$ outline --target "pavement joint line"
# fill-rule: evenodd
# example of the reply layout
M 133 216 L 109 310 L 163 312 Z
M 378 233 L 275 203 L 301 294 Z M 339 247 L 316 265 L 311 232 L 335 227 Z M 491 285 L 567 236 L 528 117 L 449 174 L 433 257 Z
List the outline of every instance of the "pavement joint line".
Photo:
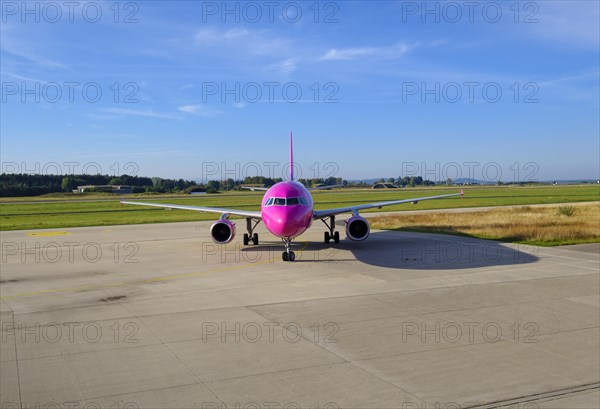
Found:
M 58 358 L 62 358 L 72 356 L 79 356 L 89 354 L 100 353 L 110 351 L 116 351 L 132 349 L 151 347 L 155 346 L 162 345 L 161 340 L 157 338 L 157 342 L 128 346 L 121 346 L 111 347 L 104 349 L 93 350 L 73 352 L 69 353 L 60 353 L 40 356 L 36 356 L 24 358 L 18 358 L 15 360 L 4 361 L 1 363 L 10 362 L 19 362 L 34 361 L 44 359 Z M 15 338 L 15 344 L 16 342 L 16 336 Z
M 196 338 L 168 341 L 164 341 L 152 332 L 158 342 L 151 342 L 138 345 L 126 346 L 122 346 L 90 351 L 81 351 L 69 353 L 62 353 L 24 358 L 18 358 L 14 360 L 3 361 L 3 363 L 11 362 L 28 361 L 69 356 L 75 356 L 101 352 L 141 348 L 150 347 L 160 345 L 166 346 L 166 343 L 173 344 L 178 344 L 188 342 L 201 341 L 203 338 Z M 333 354 L 337 357 L 344 361 L 335 364 L 348 363 L 353 364 L 357 362 L 367 361 L 391 357 L 416 354 L 449 349 L 460 348 L 477 345 L 488 345 L 490 342 L 484 340 L 476 342 L 461 344 L 452 344 L 444 347 L 432 348 L 389 355 L 377 355 L 372 357 L 352 360 L 345 358 L 315 342 L 301 335 L 303 339 L 310 343 L 320 347 L 325 351 Z M 559 331 L 549 333 L 539 334 L 544 336 L 572 332 L 576 332 L 600 327 L 590 327 Z M 511 338 L 503 338 L 494 343 L 509 342 L 513 342 Z M 552 354 L 561 358 L 566 359 L 565 357 L 559 354 L 553 353 L 540 349 L 541 351 Z M 527 347 L 537 349 L 534 343 L 525 345 Z M 230 379 L 235 379 L 254 375 L 244 375 Z M 289 370 L 291 369 L 283 369 L 278 371 L 269 373 L 275 373 Z M 330 364 L 319 364 L 313 366 L 321 366 Z M 206 381 L 199 379 L 200 384 Z M 218 380 L 225 380 L 231 378 L 224 378 Z M 16 335 L 14 338 L 16 348 Z M 192 372 L 195 377 L 199 376 Z M 179 356 L 175 357 L 179 360 Z
M 522 397 L 491 402 L 481 405 L 467 407 L 464 409 L 479 409 L 496 408 L 510 406 L 517 404 L 538 401 L 551 400 L 556 397 L 562 397 L 582 392 L 589 391 L 596 389 L 600 389 L 600 382 L 595 382 L 597 383 L 584 384 L 572 387 L 536 394 L 527 395 Z
M 17 381 L 18 391 L 19 401 L 19 405 L 20 407 L 23 401 L 22 399 L 21 380 L 19 368 L 19 358 L 18 356 L 19 352 L 17 346 L 17 340 L 15 336 L 13 339 L 14 348 L 15 352 L 15 362 Z M 12 322 L 14 327 L 14 314 L 13 312 L 11 319 L 12 317 Z
M 357 363 L 370 361 L 379 359 L 396 357 L 408 355 L 412 355 L 425 353 L 433 351 L 449 350 L 453 349 L 462 348 L 466 348 L 474 346 L 487 345 L 491 344 L 490 342 L 483 340 L 484 341 L 470 343 L 460 344 L 455 344 L 442 347 L 429 349 L 410 351 L 411 352 L 398 353 L 358 359 L 349 362 L 353 363 Z M 492 344 L 497 344 L 514 342 L 509 339 L 503 338 Z
M 210 311 L 237 308 L 245 307 L 250 308 L 284 304 L 290 304 L 302 302 L 330 300 L 348 298 L 377 296 L 382 295 L 406 293 L 415 293 L 427 291 L 440 291 L 455 288 L 458 286 L 440 286 L 431 288 L 404 290 L 396 290 L 353 295 L 316 298 L 301 300 L 285 301 L 262 304 L 255 304 L 244 306 L 236 306 L 212 308 L 199 310 L 185 311 L 179 313 L 188 313 L 200 311 Z M 500 284 L 511 283 L 515 283 L 525 281 L 548 280 L 556 279 L 561 277 L 542 277 L 523 280 L 515 280 L 505 281 Z M 71 307 L 72 308 L 62 308 L 50 310 L 44 310 L 44 312 L 51 311 L 49 312 L 90 307 L 94 307 L 101 304 L 95 304 L 95 305 Z M 490 283 L 479 283 L 471 284 L 467 283 L 458 287 L 463 288 L 487 285 Z M 23 313 L 12 313 L 19 316 L 38 313 L 41 311 L 31 311 Z M 0 300 L 12 299 L 16 299 L 16 295 L 14 296 L 0 297 Z M 154 316 L 159 316 L 165 314 L 151 314 L 143 317 Z M 179 296 L 179 294 L 177 294 L 159 298 L 163 298 Z M 231 290 L 213 290 L 222 293 Z M 477 309 L 481 307 L 470 307 L 464 309 Z M 501 306 L 506 304 L 499 304 L 490 307 Z M 141 301 L 148 300 L 155 298 L 145 298 Z M 581 275 L 592 275 L 590 274 L 578 274 Z M 565 297 L 564 299 L 573 298 L 571 297 Z M 192 290 L 189 294 L 196 292 Z M 518 303 L 525 304 L 528 302 Z
M 199 383 L 187 383 L 185 384 L 175 385 L 171 386 L 161 387 L 152 389 L 137 391 L 131 391 L 119 394 L 111 395 L 99 396 L 82 399 L 74 401 L 70 401 L 62 402 L 63 404 L 68 403 L 83 403 L 91 401 L 96 401 L 102 399 L 112 398 L 125 396 L 133 394 L 140 394 L 148 392 L 167 390 L 169 389 L 176 388 L 191 386 L 199 385 Z M 108 407 L 114 407 L 113 405 Z
M 326 348 L 321 342 L 314 342 L 314 337 L 312 340 L 307 338 L 305 330 L 300 334 L 295 334 L 301 336 L 301 338 L 305 340 L 309 343 L 314 345 L 318 347 L 322 350 L 342 360 L 341 364 L 346 363 L 351 365 L 361 371 L 366 373 L 383 382 L 395 389 L 398 389 L 407 394 L 421 401 L 423 400 L 413 393 L 398 386 L 383 378 L 356 364 L 352 361 L 340 355 L 336 352 Z M 261 316 L 265 319 L 269 319 L 268 318 L 256 311 L 249 310 Z
M 285 301 L 261 304 L 255 304 L 249 305 L 246 307 L 259 307 L 284 304 L 290 304 L 304 302 L 329 300 L 349 298 L 375 296 L 402 293 L 414 293 L 430 291 L 440 291 L 458 287 L 456 286 L 440 286 L 438 287 L 427 288 L 421 289 L 399 290 L 386 291 L 363 294 L 357 294 L 345 296 L 340 296 L 317 298 L 302 300 Z M 514 283 L 525 281 L 548 280 L 555 279 L 558 277 L 545 277 L 541 278 L 535 278 L 523 280 L 514 280 L 506 281 L 497 284 Z M 491 283 L 478 283 L 472 284 L 466 283 L 466 284 L 459 286 L 460 288 L 482 286 L 488 285 Z M 470 307 L 476 309 L 481 307 Z M 592 275 L 590 274 L 579 274 L 582 275 Z M 505 304 L 500 304 L 497 306 L 504 305 Z M 232 308 L 230 307 L 222 307 L 225 308 Z
M 187 370 L 195 379 L 212 393 L 215 398 L 222 402 L 216 393 L 205 384 L 199 375 L 195 373 L 193 369 L 189 366 L 186 363 L 177 353 L 170 348 L 166 341 L 165 341 L 160 337 L 149 327 L 144 323 L 143 319 L 130 311 L 124 304 L 119 301 L 118 303 L 127 311 L 131 314 L 157 339 L 160 343 L 180 364 L 184 366 Z
M 42 290 L 28 293 L 20 293 L 8 296 L 0 297 L 0 300 L 9 300 L 24 297 L 36 296 L 46 294 L 56 293 L 73 292 L 107 288 L 148 283 L 163 281 L 169 281 L 179 279 L 199 276 L 234 270 L 244 267 L 248 265 L 237 265 L 223 268 L 216 268 L 212 270 L 182 274 L 129 281 L 99 285 L 91 285 L 87 286 L 66 288 Z M 270 261 L 262 261 L 264 262 L 251 263 L 252 266 L 266 263 L 270 263 Z
M 77 287 L 42 290 L 32 292 L 15 294 L 7 296 L 0 296 L 0 300 L 10 300 L 25 297 L 37 296 L 47 294 L 84 291 L 90 290 L 124 286 L 148 283 L 169 281 L 174 280 L 224 272 L 245 268 L 249 266 L 253 267 L 258 265 L 267 264 L 272 264 L 276 260 L 265 260 L 247 264 L 239 264 L 232 266 L 216 268 L 206 271 L 181 274 L 159 277 L 121 282 L 101 285 L 92 285 Z M 302 241 L 305 245 L 297 250 L 300 254 L 309 246 L 308 241 Z
M 207 384 L 215 383 L 216 382 L 233 380 L 265 375 L 270 375 L 287 372 L 299 370 L 304 369 L 316 368 L 332 366 L 352 364 L 351 362 L 343 361 L 345 362 L 329 363 L 311 365 L 293 368 L 282 369 L 274 371 L 270 371 L 259 373 L 236 376 L 225 378 L 221 378 L 204 381 Z

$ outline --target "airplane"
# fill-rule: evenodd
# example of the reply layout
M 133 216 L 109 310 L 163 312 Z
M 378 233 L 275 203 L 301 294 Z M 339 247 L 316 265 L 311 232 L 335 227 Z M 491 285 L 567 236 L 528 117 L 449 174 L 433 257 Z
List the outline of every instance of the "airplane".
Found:
M 339 232 L 335 230 L 335 220 L 337 215 L 345 213 L 352 213 L 351 217 L 345 221 L 347 238 L 354 241 L 363 241 L 370 235 L 370 226 L 367 220 L 358 214 L 362 210 L 406 203 L 416 204 L 420 201 L 438 199 L 456 196 L 463 196 L 464 192 L 419 198 L 396 200 L 356 205 L 316 211 L 313 207 L 313 201 L 310 191 L 330 188 L 335 186 L 322 186 L 315 188 L 307 188 L 302 184 L 294 180 L 293 149 L 292 135 L 290 131 L 290 165 L 289 180 L 277 183 L 269 188 L 247 187 L 252 190 L 262 190 L 266 191 L 262 199 L 260 211 L 238 210 L 234 209 L 127 201 L 121 201 L 122 204 L 159 207 L 169 209 L 176 209 L 217 213 L 221 214 L 220 219 L 212 224 L 209 232 L 214 242 L 221 244 L 227 244 L 235 238 L 235 223 L 228 219 L 231 215 L 245 217 L 247 231 L 243 237 L 243 243 L 246 247 L 251 242 L 254 246 L 259 244 L 258 234 L 254 232 L 257 225 L 262 221 L 269 232 L 283 241 L 285 249 L 282 253 L 282 261 L 291 262 L 295 261 L 295 254 L 291 249 L 292 240 L 299 236 L 307 230 L 315 220 L 321 220 L 326 226 L 328 230 L 324 232 L 324 242 L 328 243 L 333 240 L 335 244 L 340 242 Z

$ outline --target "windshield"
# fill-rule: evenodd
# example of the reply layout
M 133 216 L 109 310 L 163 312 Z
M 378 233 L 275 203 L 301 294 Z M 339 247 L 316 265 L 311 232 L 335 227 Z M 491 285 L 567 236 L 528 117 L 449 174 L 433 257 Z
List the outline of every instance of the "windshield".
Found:
M 305 198 L 300 196 L 301 197 L 283 198 L 270 198 L 266 201 L 265 206 L 283 206 L 302 205 L 306 205 L 307 203 L 306 199 Z

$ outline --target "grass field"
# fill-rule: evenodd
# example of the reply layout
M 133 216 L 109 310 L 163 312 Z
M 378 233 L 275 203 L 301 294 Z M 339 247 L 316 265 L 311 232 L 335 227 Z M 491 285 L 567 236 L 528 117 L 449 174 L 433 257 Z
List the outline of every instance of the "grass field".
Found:
M 101 195 L 95 195 L 82 200 L 80 195 L 54 195 L 54 197 L 20 198 L 13 203 L 8 197 L 0 202 L 0 230 L 15 230 L 150 223 L 216 220 L 217 215 L 207 213 L 121 205 L 118 198 Z M 594 201 L 600 200 L 600 185 L 581 185 L 579 186 L 529 186 L 465 187 L 465 199 L 453 198 L 422 202 L 416 205 L 407 204 L 388 207 L 376 211 L 390 211 L 512 205 L 545 204 L 573 202 Z M 441 187 L 387 190 L 358 189 L 314 192 L 315 208 L 321 209 L 380 201 L 428 196 L 456 192 L 461 188 L 455 187 L 442 188 Z M 151 200 L 156 202 L 234 208 L 238 209 L 259 210 L 262 192 L 232 192 L 213 195 L 162 198 L 156 195 L 136 197 L 128 195 L 126 199 Z
M 546 246 L 600 242 L 600 207 L 597 203 L 589 204 L 582 203 L 572 206 L 559 205 L 537 206 L 522 206 L 510 208 L 501 208 L 483 211 L 445 213 L 407 214 L 400 214 L 381 217 L 374 217 L 370 219 L 372 228 L 405 231 L 432 232 L 459 235 L 534 245 Z

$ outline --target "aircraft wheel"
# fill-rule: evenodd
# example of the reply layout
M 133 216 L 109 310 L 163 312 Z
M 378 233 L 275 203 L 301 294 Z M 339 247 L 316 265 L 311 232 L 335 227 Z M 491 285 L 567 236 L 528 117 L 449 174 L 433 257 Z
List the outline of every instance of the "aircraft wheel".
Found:
M 289 261 L 288 253 L 285 251 L 283 252 L 282 253 L 282 260 L 287 262 L 288 261 Z
M 257 233 L 254 233 L 252 239 L 254 245 L 258 245 L 259 243 L 259 238 Z
M 324 234 L 324 243 L 329 243 L 331 239 L 331 237 L 328 231 L 325 231 Z
M 340 236 L 338 231 L 337 230 L 334 234 L 334 241 L 336 244 L 340 242 Z
M 246 246 L 249 244 L 249 235 L 246 233 L 244 233 L 243 238 L 243 245 Z
M 289 254 L 289 261 L 291 262 L 295 261 L 295 254 L 292 250 Z

